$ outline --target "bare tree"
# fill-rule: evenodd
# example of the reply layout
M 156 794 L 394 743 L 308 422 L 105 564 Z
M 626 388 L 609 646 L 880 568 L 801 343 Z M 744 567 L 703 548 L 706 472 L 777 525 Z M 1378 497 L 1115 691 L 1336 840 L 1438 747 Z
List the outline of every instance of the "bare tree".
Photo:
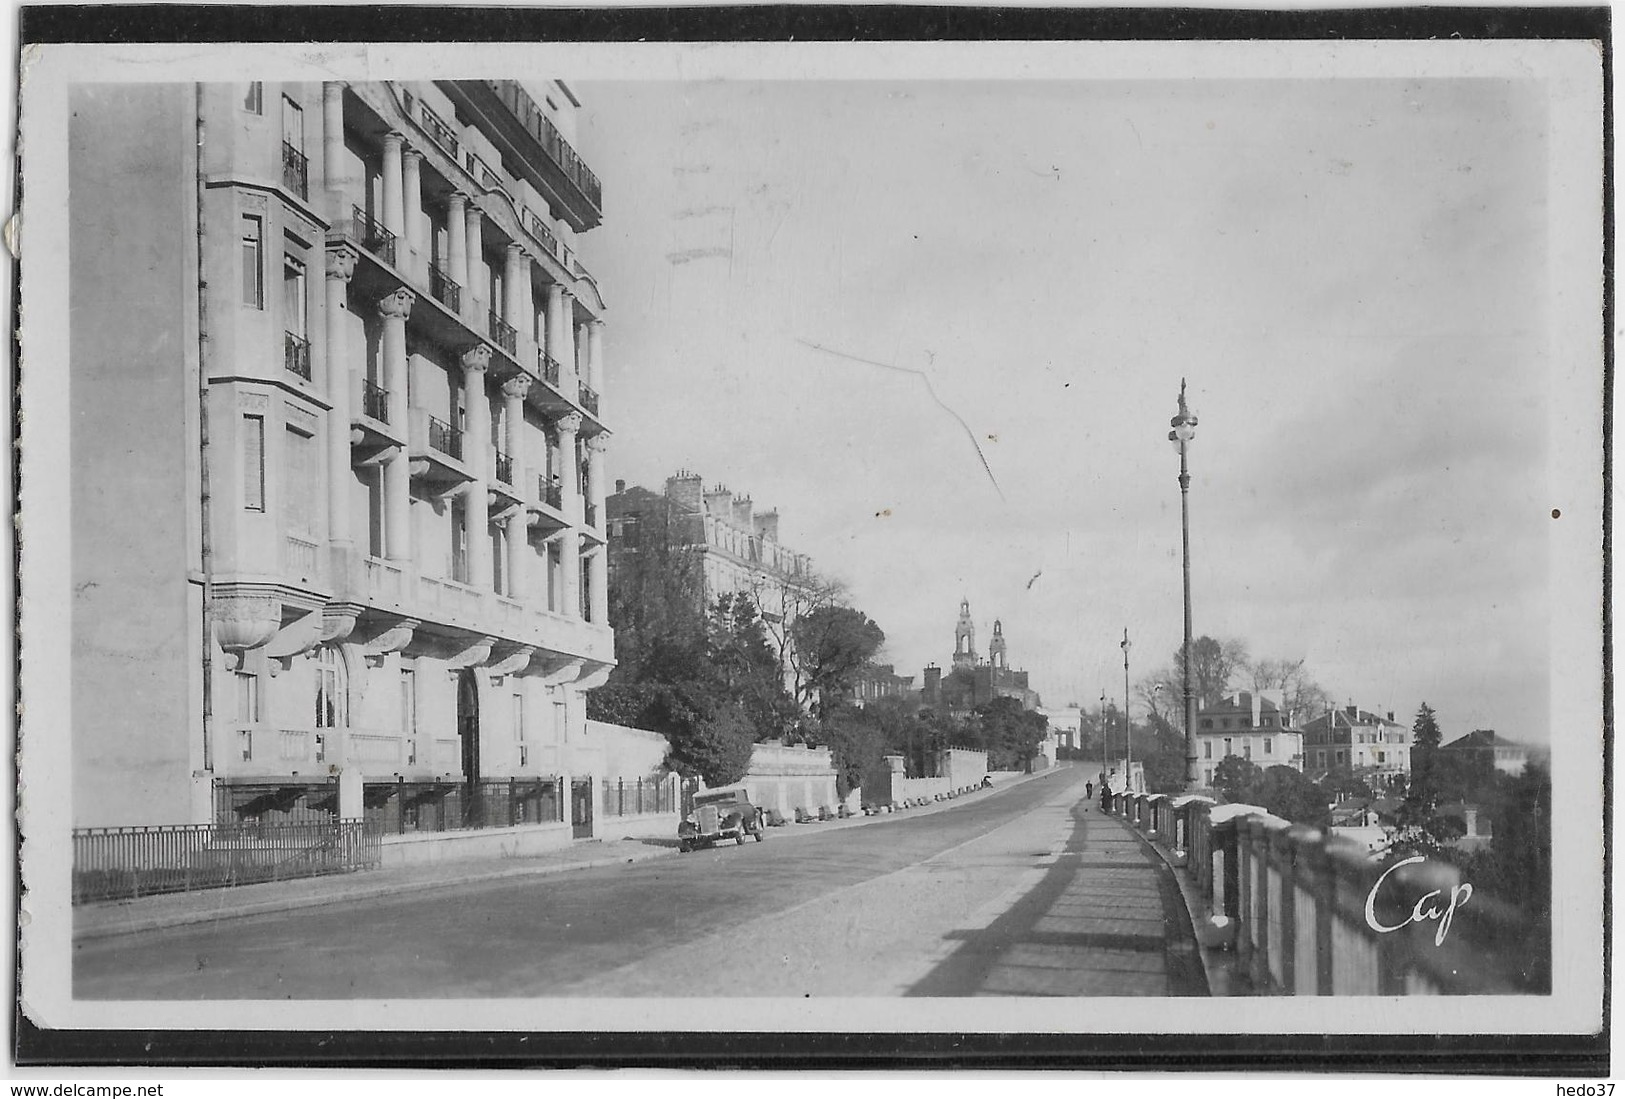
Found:
M 1261 659 L 1248 666 L 1255 691 L 1280 690 L 1288 721 L 1296 725 L 1324 712 L 1330 705 L 1330 694 L 1317 683 L 1308 670 L 1304 659 Z
M 847 590 L 844 582 L 812 572 L 790 575 L 754 570 L 749 575 L 749 594 L 757 606 L 770 645 L 778 661 L 783 679 L 792 696 L 798 700 L 806 699 L 810 673 L 809 664 L 797 650 L 794 631 L 795 623 L 805 616 L 824 607 L 847 606 Z

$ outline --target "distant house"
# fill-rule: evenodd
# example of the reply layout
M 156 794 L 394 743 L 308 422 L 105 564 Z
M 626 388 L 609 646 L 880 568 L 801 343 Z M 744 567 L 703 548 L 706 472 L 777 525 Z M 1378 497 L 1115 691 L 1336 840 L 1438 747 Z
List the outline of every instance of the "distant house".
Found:
M 1489 763 L 1498 771 L 1511 775 L 1519 775 L 1530 760 L 1543 761 L 1549 753 L 1545 748 L 1516 742 L 1498 735 L 1492 730 L 1476 730 L 1440 746 L 1440 750 L 1472 756 L 1480 763 Z
M 1396 721 L 1392 711 L 1383 716 L 1350 705 L 1321 715 L 1305 723 L 1303 729 L 1307 771 L 1316 778 L 1339 766 L 1347 766 L 1357 772 L 1369 774 L 1379 789 L 1391 788 L 1411 772 L 1411 729 Z
M 1302 731 L 1291 727 L 1277 691 L 1250 692 L 1242 691 L 1198 712 L 1193 741 L 1205 786 L 1212 786 L 1214 769 L 1225 757 L 1233 755 L 1252 762 L 1262 768 L 1279 765 L 1304 770 L 1304 737 Z

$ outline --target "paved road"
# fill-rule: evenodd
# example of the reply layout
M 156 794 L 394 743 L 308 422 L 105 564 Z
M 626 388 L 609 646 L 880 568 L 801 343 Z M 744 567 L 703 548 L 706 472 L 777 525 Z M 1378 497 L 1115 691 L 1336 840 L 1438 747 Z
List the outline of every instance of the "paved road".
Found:
M 75 947 L 74 995 L 89 999 L 243 999 L 608 996 L 1204 995 L 1192 939 L 1171 875 L 1120 822 L 1084 810 L 1081 770 L 1064 769 L 930 815 L 894 817 L 850 829 L 773 829 L 767 841 L 616 867 L 503 881 L 79 942 Z

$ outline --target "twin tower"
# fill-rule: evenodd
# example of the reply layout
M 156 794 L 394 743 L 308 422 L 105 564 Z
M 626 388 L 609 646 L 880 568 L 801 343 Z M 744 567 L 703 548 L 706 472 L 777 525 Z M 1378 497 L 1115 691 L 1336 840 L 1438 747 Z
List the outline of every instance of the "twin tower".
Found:
M 960 611 L 955 633 L 955 646 L 952 662 L 953 668 L 976 667 L 982 663 L 976 651 L 974 637 L 975 629 L 967 599 L 962 599 Z M 1002 630 L 1002 622 L 996 619 L 993 628 L 993 636 L 989 645 L 988 664 L 997 670 L 1007 670 L 1008 666 L 1005 640 Z

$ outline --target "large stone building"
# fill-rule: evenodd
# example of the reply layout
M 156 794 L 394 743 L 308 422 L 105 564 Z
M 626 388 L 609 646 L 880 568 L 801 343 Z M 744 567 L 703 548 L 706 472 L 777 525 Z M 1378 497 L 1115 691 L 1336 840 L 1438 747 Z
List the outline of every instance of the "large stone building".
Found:
M 955 630 L 955 645 L 947 676 L 936 663 L 923 669 L 922 706 L 942 713 L 959 714 L 969 712 L 995 698 L 1008 697 L 1018 699 L 1025 709 L 1034 710 L 1042 704 L 1038 693 L 1030 689 L 1027 672 L 1009 668 L 1007 644 L 1000 620 L 995 620 L 987 660 L 981 657 L 975 645 L 975 627 L 967 600 L 963 598 Z
M 1473 760 L 1483 771 L 1494 770 L 1510 775 L 1520 775 L 1531 760 L 1544 764 L 1548 753 L 1543 746 L 1534 746 L 1511 740 L 1491 730 L 1475 730 L 1439 746 L 1441 751 L 1460 754 Z
M 666 480 L 663 494 L 619 481 L 607 502 L 611 579 L 650 547 L 649 538 L 665 538 L 670 546 L 687 548 L 697 554 L 701 605 L 710 606 L 720 595 L 748 595 L 763 616 L 772 626 L 785 627 L 804 609 L 818 586 L 809 558 L 778 542 L 779 516 L 776 510 L 756 512 L 750 495 L 736 495 L 721 485 L 705 490 L 700 475 L 681 471 Z
M 1198 711 L 1193 741 L 1204 786 L 1212 787 L 1215 766 L 1228 756 L 1235 756 L 1265 769 L 1274 766 L 1286 766 L 1300 771 L 1304 770 L 1304 732 L 1292 727 L 1278 691 L 1241 691 Z
M 574 244 L 601 221 L 601 186 L 575 149 L 575 95 L 561 81 L 77 85 L 70 126 L 72 485 L 74 823 L 81 825 L 182 824 L 272 811 L 377 817 L 389 829 L 410 829 L 503 795 L 508 819 L 569 829 L 562 804 L 594 767 L 582 697 L 613 665 L 604 534 L 603 301 Z
M 1389 711 L 1385 716 L 1349 705 L 1326 712 L 1303 724 L 1306 763 L 1305 768 L 1312 778 L 1318 778 L 1333 769 L 1345 766 L 1372 779 L 1377 787 L 1385 789 L 1396 785 L 1401 777 L 1410 775 L 1412 732 Z

